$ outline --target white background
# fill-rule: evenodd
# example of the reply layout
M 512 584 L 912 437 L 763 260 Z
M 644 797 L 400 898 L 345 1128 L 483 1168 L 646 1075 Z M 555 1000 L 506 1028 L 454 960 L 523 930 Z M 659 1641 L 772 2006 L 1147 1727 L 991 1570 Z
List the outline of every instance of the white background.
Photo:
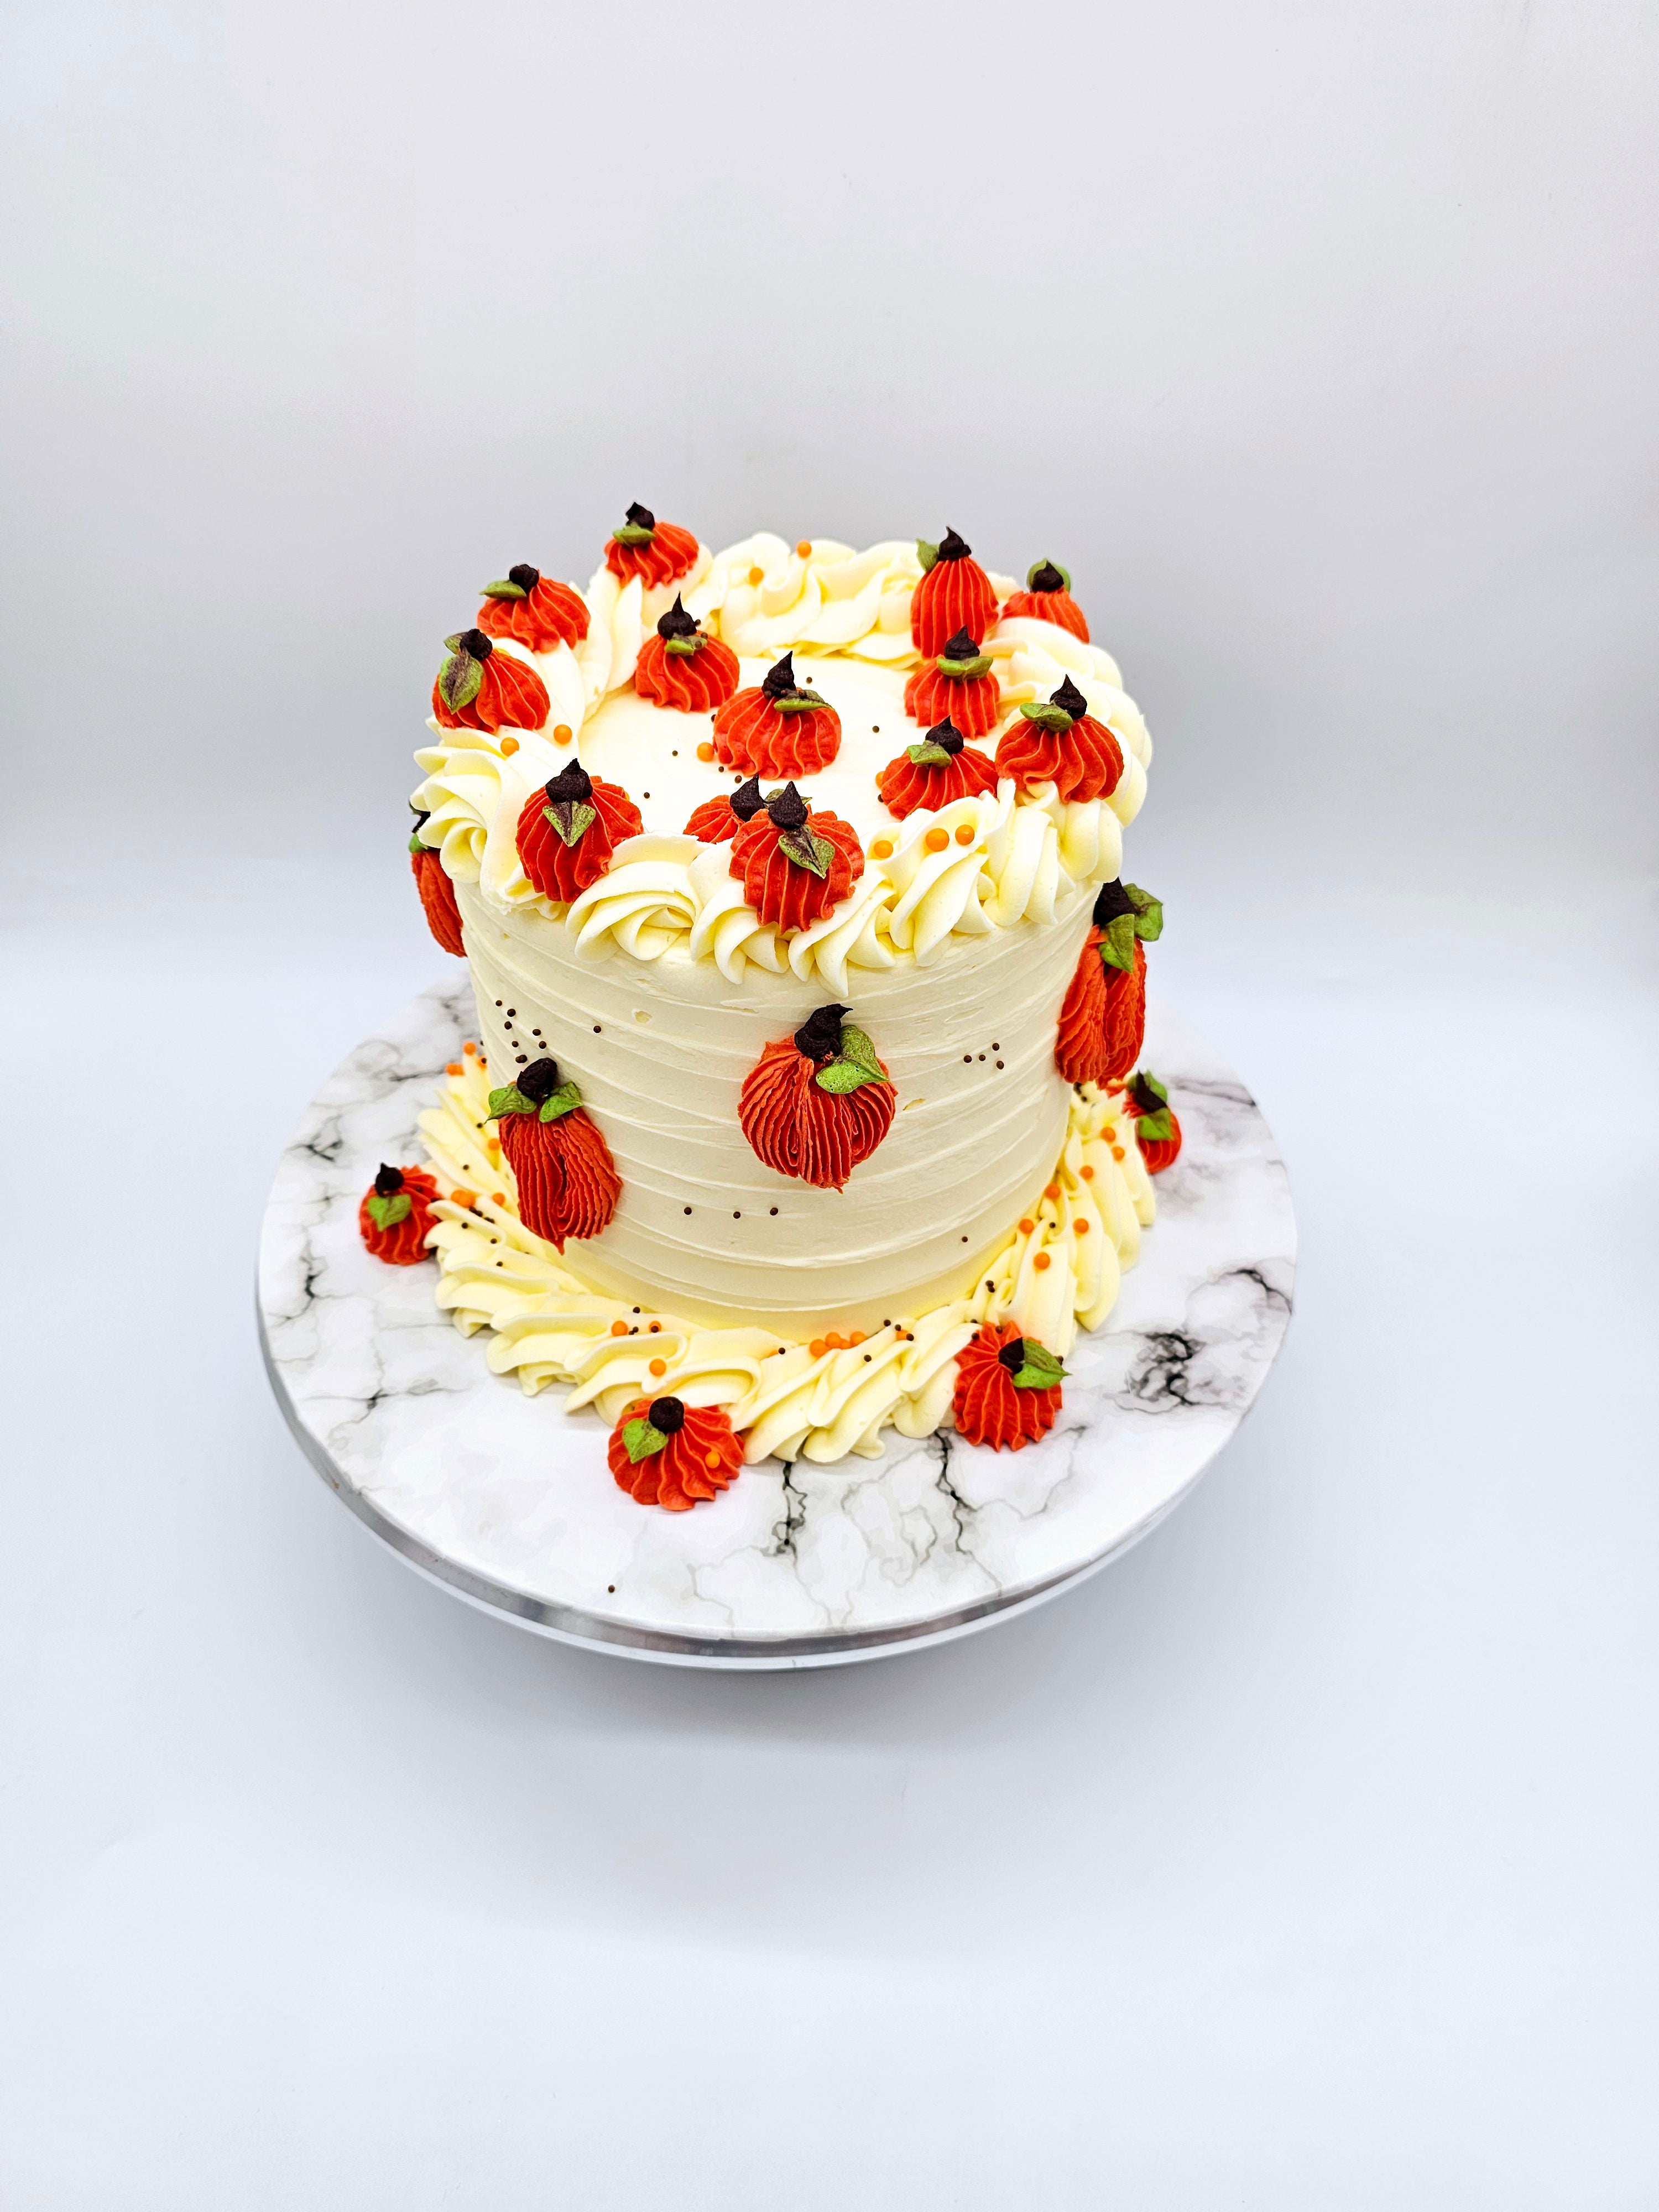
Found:
M 0 2201 L 23 2212 L 729 2208 L 1649 2208 L 1659 2197 L 1656 2135 L 1653 759 L 1655 116 L 1659 46 L 1652 10 L 1537 0 L 1234 8 L 259 5 L 52 8 L 14 21 L 7 74 L 6 687 L 8 1484 L 0 1553 Z M 439 640 L 513 560 L 582 578 L 629 499 L 724 541 L 757 526 L 855 540 L 957 526 L 1000 568 L 1063 559 L 1160 745 L 1132 867 L 1169 905 L 1156 981 L 1254 1083 L 1289 1157 L 1305 1238 L 1297 1322 L 1263 1402 L 1197 1498 L 1135 1555 L 1049 1609 L 945 1650 L 814 1677 L 723 1680 L 571 1654 L 471 1613 L 374 1548 L 304 1467 L 266 1395 L 251 1328 L 252 1251 L 270 1162 L 320 1075 L 438 968 L 406 875 L 404 799 Z

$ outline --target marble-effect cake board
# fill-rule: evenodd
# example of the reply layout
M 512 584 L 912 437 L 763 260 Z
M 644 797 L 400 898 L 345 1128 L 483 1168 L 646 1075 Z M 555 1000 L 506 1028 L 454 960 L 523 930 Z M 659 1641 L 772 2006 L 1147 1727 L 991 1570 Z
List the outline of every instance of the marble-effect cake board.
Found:
M 749 1467 L 723 1496 L 680 1515 L 640 1505 L 617 1486 L 605 1462 L 605 1425 L 592 1411 L 566 1416 L 556 1386 L 532 1399 L 486 1366 L 487 1331 L 467 1340 L 434 1305 L 435 1263 L 394 1268 L 370 1257 L 357 1236 L 357 1206 L 380 1161 L 423 1162 L 416 1126 L 476 1019 L 465 981 L 425 994 L 346 1058 L 321 1089 L 280 1163 L 263 1224 L 257 1297 L 266 1364 L 283 1412 L 312 1463 L 369 1530 L 426 1576 L 482 1607 L 540 1633 L 622 1656 L 684 1665 L 757 1669 L 833 1665 L 936 1644 L 1012 1617 L 1096 1572 L 1147 1534 L 1184 1496 L 1235 1431 L 1276 1357 L 1290 1317 L 1297 1234 L 1285 1170 L 1267 1124 L 1240 1080 L 1167 1007 L 1151 1006 L 1144 1060 L 1168 1085 L 1185 1133 L 1182 1158 L 1156 1181 L 1159 1215 L 1104 1327 L 1076 1340 L 1056 1430 L 1016 1454 L 968 1446 L 949 1431 L 917 1441 L 886 1431 L 882 1458 Z

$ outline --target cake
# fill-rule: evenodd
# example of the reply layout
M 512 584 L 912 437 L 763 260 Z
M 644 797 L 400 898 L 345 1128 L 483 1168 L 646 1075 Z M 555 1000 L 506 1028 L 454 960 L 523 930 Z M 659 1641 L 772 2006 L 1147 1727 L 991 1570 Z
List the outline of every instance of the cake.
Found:
M 384 1166 L 361 1217 L 365 1243 L 392 1265 L 436 1257 L 438 1304 L 529 1392 L 566 1384 L 565 1414 L 604 1419 L 612 1474 L 643 1503 L 679 1509 L 714 1497 L 757 1460 L 878 1455 L 884 1428 L 1018 1449 L 1054 1425 L 1076 1332 L 1099 1326 L 1155 1212 L 1150 1176 L 1175 1156 L 1180 1131 L 1161 1084 L 1139 1066 L 1146 945 L 1162 928 L 1158 902 L 1123 878 L 1122 835 L 1143 803 L 1152 748 L 1144 722 L 1057 565 L 1044 558 L 1019 581 L 982 567 L 959 535 L 868 547 L 757 535 L 721 551 L 634 506 L 584 592 L 521 564 L 483 587 L 474 623 L 445 641 L 420 767 L 410 860 L 434 939 L 469 966 L 478 1029 L 421 1125 L 427 1164 Z

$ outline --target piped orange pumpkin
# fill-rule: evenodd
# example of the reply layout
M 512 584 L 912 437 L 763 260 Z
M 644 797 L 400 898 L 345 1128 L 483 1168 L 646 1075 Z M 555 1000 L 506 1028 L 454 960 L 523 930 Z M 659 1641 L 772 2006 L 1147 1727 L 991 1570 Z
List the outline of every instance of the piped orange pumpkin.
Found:
M 1068 675 L 1046 702 L 1024 702 L 999 741 L 995 760 L 1000 773 L 1014 778 L 1023 792 L 1052 782 L 1062 804 L 1110 797 L 1122 777 L 1124 763 L 1121 747 L 1110 728 L 1091 715 L 1085 695 Z
M 425 1170 L 381 1164 L 373 1184 L 360 1203 L 358 1220 L 361 1237 L 372 1255 L 391 1265 L 416 1265 L 428 1256 L 424 1242 L 435 1220 L 431 1206 L 438 1194 L 434 1178 Z
M 461 918 L 453 886 L 439 852 L 423 842 L 418 832 L 429 818 L 429 812 L 419 811 L 409 843 L 412 870 L 431 935 L 442 949 L 453 956 L 465 957 Z
M 526 802 L 519 817 L 516 835 L 520 866 L 536 890 L 549 900 L 568 903 L 605 873 L 618 843 L 643 832 L 642 817 L 632 799 L 623 787 L 590 776 L 575 758 Z
M 1001 712 L 1000 694 L 989 657 L 981 653 L 976 635 L 964 628 L 949 638 L 940 653 L 914 672 L 907 681 L 904 696 L 905 714 L 926 728 L 948 720 L 968 738 L 985 735 L 994 727 Z
M 605 560 L 607 568 L 623 585 L 638 576 L 648 590 L 677 582 L 689 574 L 696 564 L 699 545 L 695 533 L 680 526 L 658 521 L 651 511 L 636 502 L 629 507 L 625 520 L 605 545 Z
M 986 1323 L 958 1356 L 952 1411 L 956 1429 L 967 1443 L 1018 1450 L 1052 1429 L 1062 1402 L 1061 1383 L 1066 1370 L 1037 1340 L 1022 1335 L 1015 1323 Z
M 1164 927 L 1162 902 L 1138 887 L 1115 879 L 1102 887 L 1096 902 L 1090 930 L 1062 1004 L 1057 1028 L 1056 1065 L 1066 1081 L 1103 1084 L 1126 1077 L 1139 1058 L 1145 1030 L 1146 942 L 1157 940 Z
M 431 710 L 441 727 L 469 727 L 492 735 L 505 728 L 533 732 L 544 727 L 550 710 L 550 698 L 538 672 L 514 653 L 498 652 L 489 635 L 477 628 L 453 635 L 444 641 L 448 652 L 433 686 Z
M 926 661 L 941 653 L 954 634 L 965 629 L 974 639 L 983 638 L 998 617 L 996 592 L 985 571 L 973 560 L 969 545 L 951 528 L 937 544 L 918 540 L 917 552 L 925 571 L 914 589 L 911 603 L 911 629 L 914 645 Z
M 546 1057 L 520 1070 L 510 1085 L 490 1091 L 489 1116 L 498 1122 L 501 1151 L 514 1176 L 520 1218 L 526 1228 L 562 1251 L 568 1238 L 587 1239 L 601 1234 L 613 1215 L 623 1189 L 606 1140 L 581 1104 L 580 1091 L 574 1082 L 561 1082 L 556 1062 Z
M 477 627 L 493 638 L 510 638 L 538 655 L 551 652 L 562 644 L 574 646 L 586 637 L 590 625 L 589 610 L 580 595 L 571 586 L 544 576 L 531 564 L 514 564 L 504 578 L 484 585 Z
M 896 1111 L 896 1094 L 886 1068 L 865 1031 L 842 1020 L 848 1008 L 834 1005 L 819 1007 L 791 1036 L 769 1043 L 744 1082 L 738 1114 L 745 1137 L 764 1165 L 815 1187 L 842 1189 L 854 1168 L 874 1152 L 890 1127 Z
M 879 797 L 888 811 L 901 820 L 915 810 L 936 811 L 961 798 L 995 793 L 998 774 L 991 757 L 965 744 L 963 734 L 948 716 L 878 773 L 877 786 Z
M 792 780 L 770 797 L 733 835 L 729 874 L 743 884 L 746 900 L 763 921 L 787 932 L 799 931 L 827 916 L 847 896 L 864 870 L 864 855 L 857 830 L 830 811 L 815 812 Z
M 636 692 L 660 706 L 693 714 L 719 708 L 732 697 L 740 681 L 738 658 L 730 647 L 702 629 L 677 595 L 672 606 L 658 619 L 655 633 L 641 645 L 633 679 Z
M 641 1398 L 627 1406 L 607 1443 L 608 1463 L 618 1486 L 641 1504 L 658 1505 L 669 1511 L 684 1511 L 729 1488 L 743 1468 L 743 1448 L 723 1407 L 693 1407 L 671 1394 L 652 1400 Z
M 717 759 L 725 764 L 769 776 L 796 776 L 817 773 L 835 761 L 842 739 L 840 715 L 818 693 L 796 681 L 792 653 L 786 653 L 758 685 L 740 690 L 719 709 L 713 724 L 713 742 Z
M 1001 608 L 1002 619 L 1019 617 L 1049 622 L 1065 629 L 1085 644 L 1091 641 L 1087 619 L 1071 594 L 1069 573 L 1057 564 L 1044 559 L 1028 572 L 1026 590 L 1012 594 Z

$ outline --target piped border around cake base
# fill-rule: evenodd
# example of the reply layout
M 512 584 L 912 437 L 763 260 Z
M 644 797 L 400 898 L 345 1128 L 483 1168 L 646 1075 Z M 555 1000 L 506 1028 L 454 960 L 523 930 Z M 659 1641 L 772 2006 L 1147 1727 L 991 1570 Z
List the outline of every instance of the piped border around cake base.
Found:
M 1127 1099 L 1085 1084 L 1073 1092 L 1064 1145 L 1042 1196 L 955 1299 L 871 1330 L 799 1341 L 763 1325 L 708 1327 L 609 1297 L 583 1282 L 568 1247 L 562 1258 L 519 1221 L 511 1181 L 489 1123 L 489 1076 L 472 1048 L 446 1078 L 437 1104 L 420 1117 L 421 1134 L 441 1190 L 430 1242 L 441 1269 L 436 1300 L 465 1334 L 491 1331 L 485 1358 L 495 1373 L 516 1376 L 527 1396 L 556 1383 L 569 1385 L 565 1412 L 592 1408 L 612 1427 L 639 1399 L 673 1396 L 693 1407 L 722 1407 L 742 1442 L 744 1462 L 880 1457 L 884 1429 L 920 1438 L 950 1423 L 959 1355 L 983 1326 L 1010 1323 L 1063 1359 L 1079 1330 L 1097 1328 L 1115 1304 L 1121 1269 L 1133 1265 L 1156 1206 Z

